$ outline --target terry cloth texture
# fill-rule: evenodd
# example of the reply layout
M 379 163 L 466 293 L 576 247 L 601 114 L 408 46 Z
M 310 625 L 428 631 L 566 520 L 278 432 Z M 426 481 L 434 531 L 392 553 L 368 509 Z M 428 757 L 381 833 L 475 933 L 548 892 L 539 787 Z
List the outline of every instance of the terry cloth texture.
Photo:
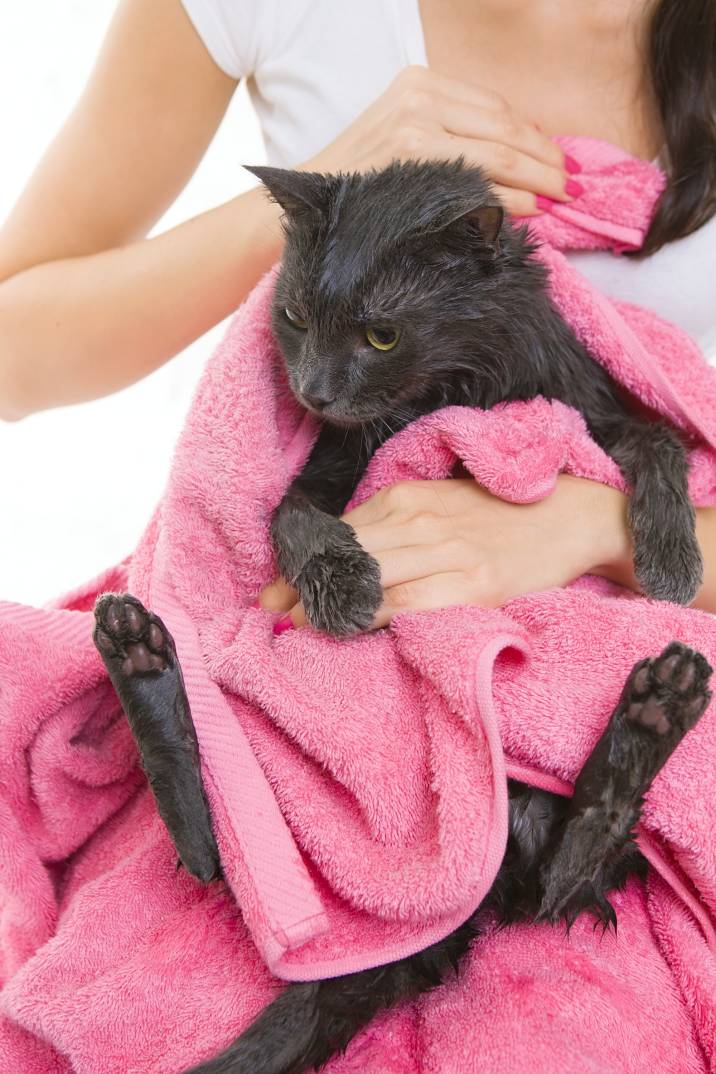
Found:
M 390 628 L 345 641 L 306 629 L 273 636 L 274 616 L 250 606 L 276 570 L 267 530 L 271 513 L 310 450 L 318 428 L 290 396 L 270 328 L 269 309 L 275 274 L 270 272 L 245 303 L 206 369 L 178 444 L 166 492 L 136 552 L 128 561 L 47 609 L 0 604 L 0 1013 L 0 1068 L 24 1074 L 172 1074 L 225 1046 L 281 987 L 280 982 L 338 975 L 406 955 L 449 933 L 481 903 L 499 867 L 506 840 L 507 775 L 565 794 L 609 718 L 631 665 L 676 638 L 694 646 L 716 664 L 716 625 L 707 614 L 647 600 L 594 579 L 515 601 L 498 611 L 467 607 L 399 616 Z M 545 926 L 519 926 L 477 940 L 461 976 L 420 1001 L 377 1019 L 328 1070 L 333 1074 L 505 1074 L 512 1071 L 688 1074 L 716 1070 L 716 719 L 711 708 L 676 752 L 649 792 L 639 839 L 654 867 L 645 885 L 634 881 L 615 899 L 620 933 L 603 938 L 584 920 L 569 935 Z M 716 503 L 716 377 L 686 335 L 648 312 L 611 301 L 588 285 L 559 252 L 566 248 L 619 249 L 639 246 L 665 178 L 654 166 L 592 139 L 559 140 L 582 165 L 583 196 L 531 222 L 558 307 L 590 350 L 639 401 L 691 434 L 691 493 L 698 504 Z M 181 872 L 141 773 L 131 737 L 91 638 L 93 598 L 102 591 L 128 589 L 164 618 L 175 638 L 201 747 L 203 771 L 227 883 L 203 887 Z M 352 502 L 398 480 L 448 477 L 458 460 L 495 495 L 521 503 L 547 496 L 561 471 L 624 487 L 616 465 L 590 440 L 581 416 L 563 405 L 539 399 L 484 411 L 455 407 L 424 417 L 379 450 Z

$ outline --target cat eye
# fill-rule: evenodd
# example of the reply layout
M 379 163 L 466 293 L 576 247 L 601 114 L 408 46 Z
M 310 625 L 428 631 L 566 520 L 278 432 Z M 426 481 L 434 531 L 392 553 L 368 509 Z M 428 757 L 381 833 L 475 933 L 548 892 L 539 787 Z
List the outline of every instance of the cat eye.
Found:
M 292 325 L 300 329 L 307 329 L 307 321 L 299 317 L 294 311 L 289 308 L 285 308 L 284 311 L 286 317 Z
M 399 330 L 390 328 L 370 328 L 366 330 L 366 338 L 369 344 L 376 349 L 383 351 L 387 351 L 393 349 L 398 343 L 400 336 Z

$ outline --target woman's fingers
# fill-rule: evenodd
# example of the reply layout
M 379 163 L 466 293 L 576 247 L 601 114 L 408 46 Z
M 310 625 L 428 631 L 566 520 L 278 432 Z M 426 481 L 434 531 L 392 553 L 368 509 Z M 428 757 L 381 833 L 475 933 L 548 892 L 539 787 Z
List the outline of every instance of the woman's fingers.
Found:
M 503 186 L 499 184 L 493 184 L 495 191 L 506 209 L 515 217 L 540 215 L 545 211 L 537 206 L 537 195 L 531 192 Z
M 468 163 L 483 167 L 493 181 L 502 185 L 528 191 L 562 201 L 570 201 L 571 197 L 566 190 L 567 176 L 563 171 L 536 159 L 510 145 L 495 141 L 447 135 L 445 144 L 451 146 L 451 155 L 462 154 Z M 439 144 L 434 148 L 439 155 Z
M 445 131 L 457 136 L 496 143 L 514 148 L 558 173 L 565 179 L 564 154 L 560 147 L 546 137 L 527 121 L 517 116 L 507 107 L 500 110 L 477 110 L 458 102 L 443 100 L 438 103 L 438 120 Z
M 464 579 L 472 564 L 470 547 L 468 542 L 457 536 L 450 536 L 445 539 L 439 539 L 432 543 L 421 544 L 410 546 L 402 545 L 388 548 L 382 551 L 372 553 L 380 567 L 382 588 L 386 591 L 393 587 L 398 586 L 447 571 L 462 571 Z M 365 542 L 361 534 L 361 544 L 369 551 Z
M 386 90 L 328 146 L 304 165 L 314 171 L 363 170 L 385 166 L 391 160 L 455 159 L 462 154 L 470 164 L 482 166 L 508 209 L 516 215 L 532 215 L 537 211 L 535 196 L 540 195 L 561 201 L 569 200 L 566 187 L 569 180 L 563 150 L 539 130 L 530 118 L 518 115 L 501 96 L 488 89 L 440 75 L 422 66 L 411 66 L 401 71 Z
M 476 594 L 470 586 L 469 580 L 462 571 L 456 570 L 436 574 L 387 589 L 384 593 L 384 600 L 376 615 L 373 627 L 377 628 L 387 626 L 395 615 L 405 611 L 428 611 L 453 606 L 477 603 Z M 491 606 L 494 602 L 488 593 L 480 594 L 479 602 L 483 607 Z
M 414 113 L 444 107 L 462 110 L 462 123 L 473 124 L 481 114 L 492 117 L 495 131 L 498 127 L 514 136 L 528 139 L 523 146 L 526 151 L 556 167 L 563 167 L 564 155 L 560 147 L 528 120 L 516 115 L 505 98 L 500 94 L 486 87 L 454 79 L 426 68 L 413 67 L 404 69 L 397 79 L 402 95 Z M 453 110 L 451 118 L 443 114 L 444 126 L 450 131 L 456 114 Z M 470 135 L 475 133 L 469 125 L 465 130 L 456 129 L 455 133 Z M 521 129 L 524 125 L 531 133 Z
M 273 612 L 286 612 L 295 605 L 297 597 L 296 590 L 288 584 L 283 577 L 279 577 L 270 585 L 264 588 L 258 597 L 258 603 L 263 610 Z
M 469 510 L 474 503 L 475 496 L 489 496 L 485 491 L 474 491 L 479 487 L 471 477 L 436 480 L 403 480 L 379 490 L 358 506 L 343 514 L 342 519 L 355 528 L 369 526 L 390 517 L 402 527 L 409 523 L 413 526 L 420 524 L 434 525 L 435 518 L 452 519 L 459 512 Z M 420 543 L 412 539 L 405 542 L 409 544 Z
M 541 132 L 531 120 L 516 113 L 502 96 L 487 88 L 453 79 L 423 68 L 408 68 L 396 80 L 396 93 L 402 122 L 410 124 L 439 125 L 444 131 L 468 138 L 491 141 L 518 149 L 533 158 L 565 174 L 565 162 L 564 153 L 560 146 Z
M 497 606 L 499 599 L 496 588 L 493 593 L 489 586 L 479 584 L 479 574 L 473 578 L 460 569 L 452 571 L 446 571 L 417 578 L 407 582 L 384 588 L 383 601 L 377 612 L 371 630 L 387 626 L 394 616 L 402 612 L 428 611 L 453 606 L 479 603 L 483 607 Z M 301 603 L 293 605 L 282 621 L 285 625 L 284 629 L 303 627 L 308 623 Z M 279 627 L 279 633 L 284 631 Z

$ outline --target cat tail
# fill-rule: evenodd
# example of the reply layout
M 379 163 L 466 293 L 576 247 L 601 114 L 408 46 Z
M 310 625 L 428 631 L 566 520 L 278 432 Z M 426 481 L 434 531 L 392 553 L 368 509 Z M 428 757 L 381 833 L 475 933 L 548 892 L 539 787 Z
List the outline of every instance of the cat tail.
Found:
M 336 1053 L 344 1051 L 353 1038 L 378 1012 L 415 997 L 439 985 L 451 972 L 455 972 L 477 931 L 474 919 L 470 918 L 452 934 L 423 951 L 397 962 L 332 979 L 292 984 L 273 1001 L 240 1036 L 219 1055 L 187 1070 L 183 1074 L 299 1074 L 319 1068 Z

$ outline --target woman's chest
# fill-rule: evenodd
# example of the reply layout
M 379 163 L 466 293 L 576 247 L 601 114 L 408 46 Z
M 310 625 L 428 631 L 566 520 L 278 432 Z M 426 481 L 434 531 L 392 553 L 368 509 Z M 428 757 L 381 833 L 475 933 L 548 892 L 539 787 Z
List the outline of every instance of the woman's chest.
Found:
M 419 12 L 427 59 L 432 70 L 456 79 L 477 84 L 500 94 L 518 115 L 536 122 L 546 134 L 578 134 L 601 138 L 648 160 L 657 155 L 661 142 L 661 131 L 642 54 L 644 0 L 626 0 L 620 5 L 523 2 L 519 0 L 476 3 L 472 0 L 414 0 Z

